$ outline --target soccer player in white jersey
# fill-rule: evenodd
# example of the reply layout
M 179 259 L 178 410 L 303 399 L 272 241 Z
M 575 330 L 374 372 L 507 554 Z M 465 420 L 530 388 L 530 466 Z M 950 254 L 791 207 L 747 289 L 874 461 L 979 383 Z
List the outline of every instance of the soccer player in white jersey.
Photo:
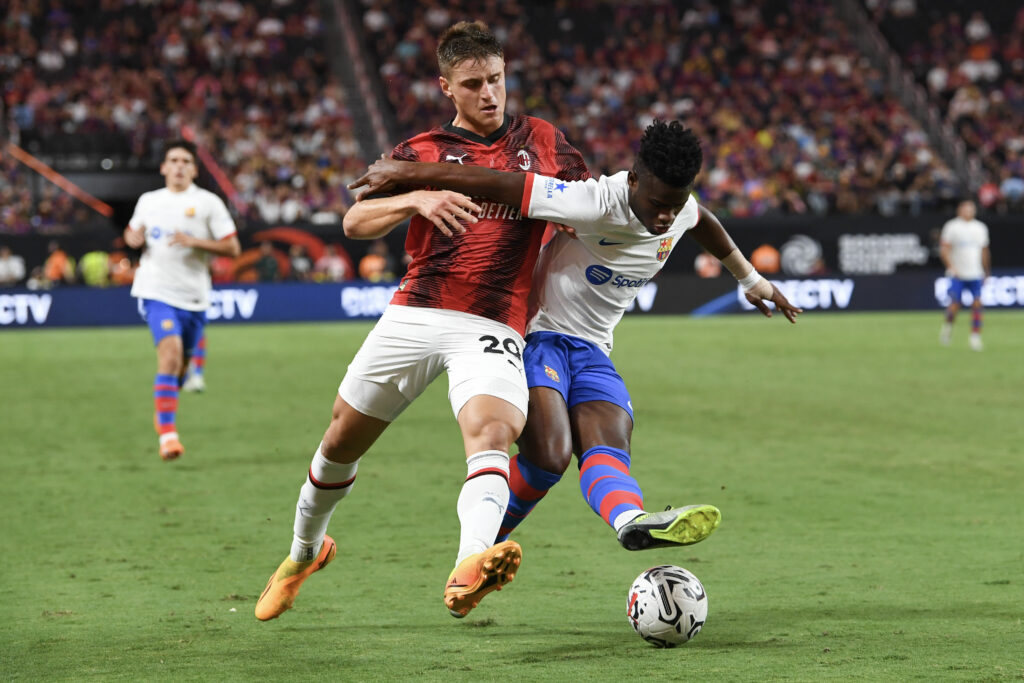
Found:
M 968 343 L 971 349 L 980 352 L 983 348 L 981 336 L 982 320 L 981 290 L 984 279 L 990 276 L 990 253 L 988 227 L 976 218 L 976 207 L 973 201 L 965 200 L 958 205 L 957 216 L 946 222 L 941 232 L 940 243 L 940 254 L 951 282 L 949 290 L 950 302 L 945 313 L 945 319 L 940 332 L 940 342 L 944 345 L 950 344 L 953 324 L 962 302 L 963 292 L 968 290 L 972 296 L 972 325 Z
M 206 319 L 211 281 L 208 266 L 209 254 L 239 256 L 241 249 L 235 225 L 223 201 L 213 193 L 198 187 L 193 182 L 198 174 L 195 146 L 188 141 L 176 140 L 167 143 L 160 171 L 166 181 L 164 188 L 145 193 L 139 199 L 123 238 L 130 247 L 144 249 L 131 291 L 132 296 L 138 298 L 140 314 L 150 327 L 157 352 L 157 371 L 154 381 L 154 426 L 159 436 L 159 455 L 164 460 L 175 460 L 185 452 L 177 431 L 176 420 L 179 389 L 189 356 L 201 336 Z
M 691 196 L 693 183 L 703 161 L 699 141 L 681 123 L 656 121 L 645 131 L 633 169 L 597 179 L 568 182 L 529 173 L 513 174 L 449 164 L 420 164 L 381 160 L 351 186 L 368 188 L 360 195 L 426 184 L 519 206 L 524 214 L 570 226 L 557 234 L 542 252 L 535 271 L 524 365 L 530 390 L 528 417 L 509 476 L 512 494 L 498 539 L 505 538 L 565 472 L 575 450 L 579 460 L 581 492 L 590 507 L 617 531 L 619 542 L 629 550 L 696 543 L 707 537 L 720 523 L 720 512 L 713 505 L 692 505 L 649 514 L 644 510 L 640 487 L 629 473 L 633 412 L 627 389 L 610 360 L 613 329 L 642 286 L 660 270 L 683 233 L 688 233 L 737 277 L 749 301 L 770 318 L 769 300 L 793 323 L 800 312 L 744 258 L 716 218 Z

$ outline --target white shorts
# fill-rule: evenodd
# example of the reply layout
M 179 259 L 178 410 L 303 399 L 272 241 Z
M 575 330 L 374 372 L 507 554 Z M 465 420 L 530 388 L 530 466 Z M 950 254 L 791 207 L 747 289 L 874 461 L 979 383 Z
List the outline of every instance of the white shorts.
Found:
M 488 395 L 498 397 L 512 404 L 527 416 L 528 390 L 523 369 L 522 352 L 526 343 L 512 327 L 476 315 L 442 309 L 389 305 L 351 362 L 338 390 L 339 395 L 357 411 L 391 423 L 441 372 L 447 372 L 449 380 L 448 398 L 456 418 L 464 405 L 475 395 Z

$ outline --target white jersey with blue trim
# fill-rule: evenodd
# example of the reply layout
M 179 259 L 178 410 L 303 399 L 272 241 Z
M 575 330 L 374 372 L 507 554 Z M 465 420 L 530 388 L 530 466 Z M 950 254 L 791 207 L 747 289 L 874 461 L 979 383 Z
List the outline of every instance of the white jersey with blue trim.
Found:
M 535 268 L 529 308 L 531 316 L 527 332 L 550 331 L 581 337 L 594 343 L 610 354 L 613 344 L 613 330 L 644 284 L 660 271 L 683 233 L 696 225 L 699 218 L 697 200 L 691 196 L 666 233 L 659 235 L 651 234 L 632 212 L 628 203 L 627 171 L 610 176 L 570 182 L 533 174 L 528 177 L 523 208 L 531 218 L 541 218 L 576 228 L 577 240 L 559 231 L 542 250 Z
M 983 249 L 989 245 L 989 232 L 987 226 L 976 218 L 969 221 L 956 217 L 946 222 L 941 232 L 940 241 L 950 245 L 950 262 L 958 278 L 966 281 L 983 279 L 985 275 L 983 256 Z
M 183 232 L 200 239 L 221 240 L 236 234 L 236 227 L 224 203 L 217 195 L 193 184 L 181 192 L 172 192 L 168 187 L 145 193 L 139 199 L 129 225 L 134 229 L 145 228 L 146 244 L 131 290 L 132 297 L 157 300 L 177 308 L 194 311 L 202 311 L 208 309 L 211 284 L 209 269 L 209 253 L 203 250 L 168 244 L 174 232 Z

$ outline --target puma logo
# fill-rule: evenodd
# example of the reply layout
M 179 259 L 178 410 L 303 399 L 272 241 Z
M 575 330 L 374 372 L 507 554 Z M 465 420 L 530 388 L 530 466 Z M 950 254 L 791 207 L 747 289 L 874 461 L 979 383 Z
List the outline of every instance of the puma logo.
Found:
M 465 152 L 462 156 L 457 156 L 449 154 L 446 155 L 446 162 L 453 161 L 463 165 L 463 159 L 469 154 Z

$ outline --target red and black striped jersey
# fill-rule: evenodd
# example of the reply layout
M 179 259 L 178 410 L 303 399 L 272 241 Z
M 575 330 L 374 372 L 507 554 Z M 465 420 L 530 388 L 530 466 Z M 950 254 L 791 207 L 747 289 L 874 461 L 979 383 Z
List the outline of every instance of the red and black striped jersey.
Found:
M 467 227 L 466 232 L 447 238 L 430 222 L 418 214 L 411 219 L 405 246 L 412 260 L 391 303 L 401 305 L 461 311 L 504 323 L 524 335 L 527 319 L 527 297 L 546 222 L 525 217 L 520 206 L 501 205 L 483 197 L 472 197 L 481 208 L 478 222 Z M 416 136 L 396 146 L 391 156 L 397 160 L 470 164 L 505 171 L 531 172 L 567 180 L 582 180 L 590 177 L 582 156 L 565 138 L 562 133 L 548 122 L 525 115 L 506 116 L 503 125 L 486 138 L 448 123 Z

